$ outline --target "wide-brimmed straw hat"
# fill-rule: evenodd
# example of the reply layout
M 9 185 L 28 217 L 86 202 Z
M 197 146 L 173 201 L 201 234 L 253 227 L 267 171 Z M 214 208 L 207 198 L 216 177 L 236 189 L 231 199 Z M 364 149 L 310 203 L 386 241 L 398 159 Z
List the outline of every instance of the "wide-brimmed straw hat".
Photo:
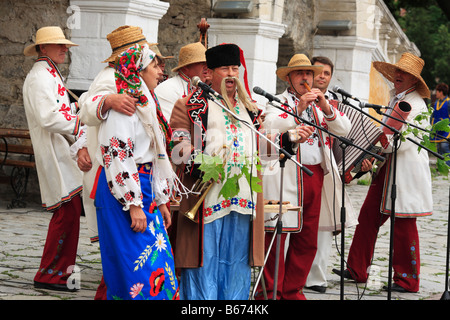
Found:
M 113 62 L 117 56 L 129 47 L 135 44 L 148 44 L 147 40 L 143 34 L 142 29 L 139 27 L 125 25 L 118 28 L 113 31 L 107 35 L 107 39 L 110 44 L 112 52 L 110 57 L 102 62 Z
M 412 75 L 419 80 L 417 83 L 416 88 L 417 92 L 421 95 L 422 98 L 430 98 L 430 91 L 424 80 L 421 76 L 421 73 L 425 64 L 424 60 L 413 54 L 408 52 L 403 53 L 401 57 L 397 63 L 393 64 L 385 62 L 373 62 L 374 68 L 382 74 L 388 81 L 394 82 L 396 78 L 394 78 L 396 70 L 400 70 L 404 72 L 408 73 Z
M 177 67 L 173 68 L 171 72 L 176 72 L 181 68 L 188 65 L 202 62 L 206 62 L 206 58 L 205 54 L 206 50 L 205 46 L 200 42 L 195 42 L 197 43 L 192 43 L 184 46 L 180 49 L 178 59 L 178 63 Z
M 281 80 L 286 81 L 286 76 L 291 72 L 295 70 L 310 70 L 314 72 L 314 77 L 315 77 L 322 72 L 323 66 L 321 65 L 312 65 L 309 59 L 305 54 L 295 54 L 290 60 L 287 66 L 278 68 L 276 72 L 277 75 Z
M 61 28 L 57 26 L 46 26 L 48 27 L 43 27 L 37 30 L 35 40 L 33 44 L 27 46 L 24 50 L 24 56 L 31 56 L 38 55 L 36 48 L 37 45 L 46 44 L 65 44 L 67 47 L 76 46 L 78 45 L 76 44 L 66 38 Z

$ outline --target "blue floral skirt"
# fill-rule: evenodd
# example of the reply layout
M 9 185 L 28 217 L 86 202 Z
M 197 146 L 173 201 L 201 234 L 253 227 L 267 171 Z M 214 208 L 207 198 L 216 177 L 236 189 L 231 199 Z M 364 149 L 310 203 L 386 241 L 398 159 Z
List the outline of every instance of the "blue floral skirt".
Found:
M 149 178 L 151 167 L 140 166 L 139 175 L 143 197 L 144 209 L 147 219 L 148 227 L 144 233 L 135 232 L 130 228 L 131 222 L 129 211 L 124 211 L 122 206 L 110 192 L 105 174 L 103 169 L 98 179 L 95 202 L 97 214 L 100 248 L 104 278 L 107 289 L 107 299 L 126 300 L 179 300 L 179 294 L 178 283 L 175 274 L 175 269 L 172 248 L 165 228 L 163 224 L 163 218 L 154 201 Z

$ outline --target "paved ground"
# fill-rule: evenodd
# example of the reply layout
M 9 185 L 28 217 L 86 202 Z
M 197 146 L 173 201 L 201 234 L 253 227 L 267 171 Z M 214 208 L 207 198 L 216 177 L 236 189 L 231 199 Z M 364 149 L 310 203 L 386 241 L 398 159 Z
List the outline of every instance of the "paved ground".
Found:
M 33 288 L 33 279 L 40 261 L 50 215 L 42 211 L 39 203 L 29 201 L 27 207 L 22 209 L 6 209 L 10 199 L 10 195 L 0 195 L 0 300 L 92 300 L 101 277 L 101 264 L 98 244 L 91 244 L 87 236 L 84 216 L 82 223 L 77 262 L 79 271 L 77 280 L 82 289 L 75 293 L 68 293 Z M 445 290 L 446 253 L 449 199 L 449 182 L 447 177 L 437 177 L 433 179 L 434 209 L 434 214 L 430 217 L 418 219 L 421 251 L 421 283 L 420 292 L 403 294 L 392 293 L 391 300 L 439 300 Z M 387 293 L 380 288 L 387 283 L 389 238 L 389 221 L 381 229 L 374 257 L 374 273 L 366 288 L 361 284 L 357 285 L 346 280 L 344 288 L 344 300 L 387 300 Z M 325 295 L 305 290 L 306 295 L 309 300 L 340 300 L 341 287 L 339 277 L 331 273 L 331 268 L 340 268 L 340 259 L 334 245 L 330 262 L 329 287 Z M 367 186 L 353 184 L 346 188 L 349 193 L 356 208 L 360 207 L 367 191 Z M 346 250 L 348 250 L 354 230 L 349 228 L 346 232 Z M 337 239 L 340 248 L 340 235 Z

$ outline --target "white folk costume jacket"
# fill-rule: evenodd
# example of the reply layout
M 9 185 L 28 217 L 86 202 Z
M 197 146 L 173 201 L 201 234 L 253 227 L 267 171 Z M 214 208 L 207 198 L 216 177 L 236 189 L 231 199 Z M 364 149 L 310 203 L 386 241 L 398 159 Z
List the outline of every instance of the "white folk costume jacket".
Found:
M 80 129 L 80 121 L 76 113 L 76 104 L 71 105 L 68 93 L 64 84 L 64 80 L 55 64 L 48 57 L 42 57 L 37 59 L 25 80 L 23 90 L 24 106 L 33 147 L 43 207 L 50 211 L 60 208 L 61 203 L 68 201 L 82 191 L 82 174 L 76 163 L 71 157 L 69 149 Z
M 157 95 L 160 106 L 164 116 L 169 121 L 175 103 L 178 99 L 186 97 L 191 94 L 194 90 L 190 80 L 187 76 L 180 72 L 175 76 L 168 79 L 158 85 L 154 90 L 155 94 Z
M 419 153 L 417 144 L 410 141 L 406 140 L 399 143 L 399 147 L 397 152 L 396 179 L 396 194 L 395 211 L 396 217 L 417 217 L 431 215 L 433 209 L 432 190 L 431 173 L 430 173 L 428 152 L 422 148 Z M 421 113 L 427 111 L 427 107 L 423 99 L 415 90 L 409 90 L 391 98 L 390 106 L 393 106 L 399 101 L 407 101 L 411 106 L 411 111 L 405 121 L 416 125 L 423 128 L 427 125 L 426 121 L 419 123 L 414 123 L 414 118 Z M 388 157 L 385 164 L 388 173 L 385 178 L 382 202 L 380 209 L 382 213 L 390 214 L 392 209 L 391 198 L 391 192 L 393 173 L 393 151 L 392 142 L 384 151 Z M 416 141 L 420 141 L 411 134 L 407 136 Z M 399 131 L 405 130 L 406 125 L 405 123 Z M 387 135 L 388 139 L 392 139 L 392 135 Z M 391 115 L 395 118 L 395 113 Z
M 330 149 L 330 142 L 332 137 L 328 137 L 323 131 L 318 131 L 320 148 L 322 153 L 321 164 L 324 171 L 324 179 L 322 191 L 321 213 L 319 223 L 319 231 L 325 231 L 340 230 L 340 211 L 342 199 L 342 186 L 336 163 Z M 302 184 L 303 171 L 292 161 L 287 160 L 284 168 L 283 201 L 287 201 L 294 206 L 302 206 L 302 188 L 308 188 Z M 312 103 L 313 117 L 316 125 L 320 125 L 329 131 L 339 136 L 346 136 L 351 128 L 350 120 L 342 113 L 337 110 L 336 105 L 331 104 L 334 116 L 330 118 L 326 118 L 321 110 Z M 278 130 L 281 134 L 302 124 L 299 121 L 287 113 L 268 104 L 266 111 L 264 126 L 266 130 Z M 268 164 L 264 172 L 264 198 L 270 200 L 279 200 L 280 194 L 280 172 L 279 161 L 275 160 Z M 283 232 L 300 232 L 302 225 L 301 212 L 289 211 L 283 214 Z M 349 197 L 346 193 L 345 201 L 346 213 L 346 226 L 352 226 L 358 222 Z M 272 231 L 276 223 L 276 213 L 265 213 L 266 230 Z M 277 96 L 281 101 L 287 103 L 295 109 L 293 97 L 286 89 L 282 94 Z M 300 164 L 305 155 L 301 155 L 299 143 L 293 150 L 296 154 L 296 159 Z M 281 140 L 281 147 L 286 147 Z M 333 197 L 334 199 L 334 211 L 333 208 Z

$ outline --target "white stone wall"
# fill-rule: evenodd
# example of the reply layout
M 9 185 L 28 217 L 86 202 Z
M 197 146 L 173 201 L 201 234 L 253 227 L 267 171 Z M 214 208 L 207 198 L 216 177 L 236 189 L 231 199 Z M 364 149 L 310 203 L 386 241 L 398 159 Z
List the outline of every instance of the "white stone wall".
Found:
M 276 77 L 275 73 L 278 54 L 279 38 L 285 33 L 285 25 L 264 20 L 254 19 L 246 19 L 237 21 L 233 19 L 209 19 L 208 21 L 211 25 L 209 32 L 209 43 L 211 47 L 223 43 L 235 43 L 243 50 L 248 74 L 248 81 L 253 100 L 254 99 L 262 105 L 266 104 L 267 100 L 263 97 L 253 93 L 253 86 L 259 86 L 268 92 L 275 93 L 276 87 Z M 243 67 L 240 68 L 241 81 L 244 74 Z
M 67 80 L 67 84 L 70 88 L 78 90 L 87 90 L 92 81 L 101 69 L 105 67 L 104 60 L 110 56 L 111 52 L 111 48 L 109 43 L 106 39 L 106 35 L 118 27 L 125 25 L 141 26 L 143 32 L 149 42 L 157 42 L 159 21 L 166 12 L 169 6 L 169 3 L 156 0 L 117 0 L 113 1 L 99 0 L 94 1 L 82 0 L 71 0 L 70 3 L 73 10 L 79 12 L 80 24 L 72 29 L 72 40 L 80 46 L 71 48 L 72 56 L 72 62 L 70 68 L 70 72 Z
M 415 45 L 411 43 L 391 14 L 382 0 L 337 0 L 333 1 L 323 0 L 315 0 L 317 9 L 316 18 L 317 23 L 322 20 L 352 20 L 352 30 L 335 32 L 318 30 L 314 38 L 314 55 L 323 55 L 328 57 L 335 63 L 335 72 L 330 86 L 336 85 L 358 97 L 363 101 L 368 101 L 370 97 L 370 89 L 371 83 L 370 74 L 372 61 L 384 61 L 394 63 L 398 60 L 402 53 L 408 51 L 420 55 L 419 51 Z

